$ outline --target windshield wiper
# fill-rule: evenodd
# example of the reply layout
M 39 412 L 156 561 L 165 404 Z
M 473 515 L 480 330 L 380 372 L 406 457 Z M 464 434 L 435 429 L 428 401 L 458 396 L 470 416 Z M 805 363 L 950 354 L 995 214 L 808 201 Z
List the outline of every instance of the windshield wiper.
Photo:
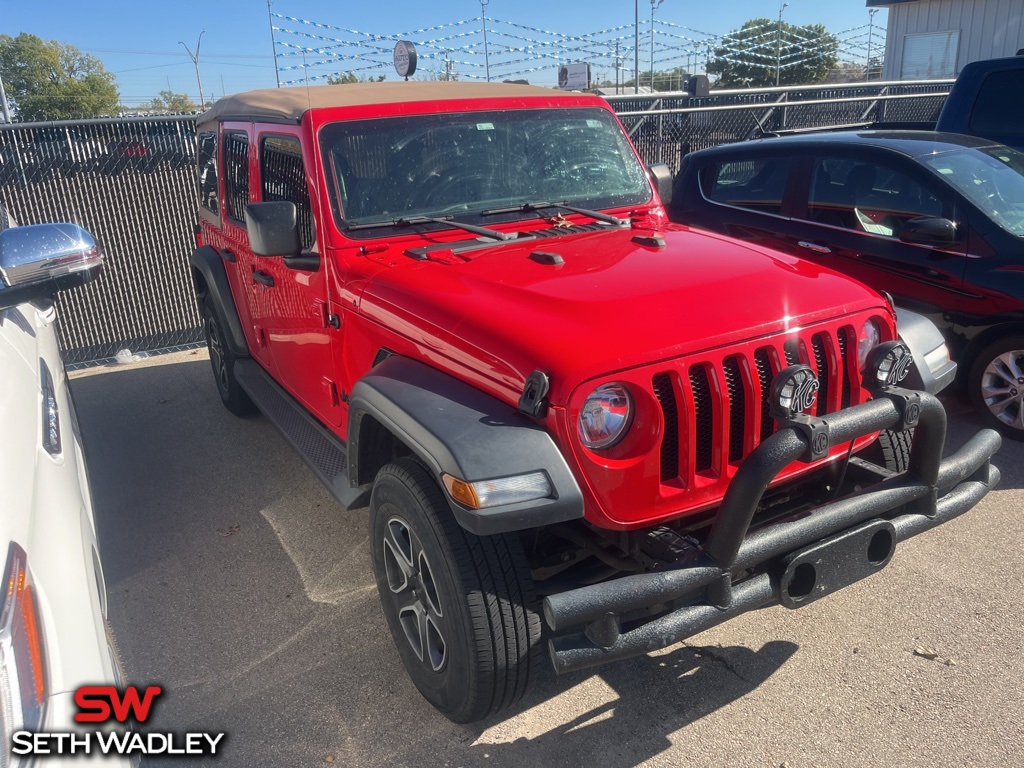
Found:
M 606 213 L 568 205 L 566 201 L 558 202 L 537 201 L 539 202 L 527 202 L 520 205 L 502 208 L 488 209 L 481 212 L 481 216 L 495 215 L 507 213 L 539 211 L 554 208 L 560 208 L 589 217 L 593 219 L 618 226 L 627 226 L 628 221 Z
M 353 231 L 394 226 L 399 227 L 408 227 L 428 223 L 440 223 L 499 241 L 508 241 L 516 238 L 517 234 L 504 233 L 491 229 L 455 221 L 452 216 L 439 217 L 423 216 L 414 216 L 412 217 L 400 217 L 382 221 L 348 224 L 345 228 Z

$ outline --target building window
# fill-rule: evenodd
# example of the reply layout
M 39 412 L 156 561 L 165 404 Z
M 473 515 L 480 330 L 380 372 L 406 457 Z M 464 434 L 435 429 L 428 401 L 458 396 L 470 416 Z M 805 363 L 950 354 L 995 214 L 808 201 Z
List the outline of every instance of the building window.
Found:
M 315 232 L 309 194 L 299 140 L 291 137 L 269 136 L 262 140 L 261 155 L 262 197 L 263 201 L 288 201 L 295 204 L 301 245 L 303 249 L 310 249 L 315 241 Z
M 958 48 L 960 34 L 959 30 L 944 32 L 909 34 L 904 37 L 900 78 L 913 80 L 926 79 L 943 79 L 955 77 Z

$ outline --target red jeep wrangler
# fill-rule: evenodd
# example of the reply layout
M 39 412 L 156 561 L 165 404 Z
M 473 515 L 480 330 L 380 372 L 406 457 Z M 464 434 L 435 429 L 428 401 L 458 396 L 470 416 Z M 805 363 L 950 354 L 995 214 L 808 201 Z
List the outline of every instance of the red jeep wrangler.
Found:
M 989 461 L 1000 439 L 987 429 L 942 462 L 946 415 L 934 395 L 897 386 L 929 380 L 918 338 L 897 339 L 894 310 L 885 298 L 849 278 L 792 257 L 668 224 L 658 194 L 671 184 L 665 167 L 645 170 L 607 102 L 595 97 L 518 85 L 388 83 L 258 91 L 225 98 L 199 119 L 200 241 L 191 263 L 217 385 L 225 405 L 239 416 L 258 409 L 270 418 L 345 508 L 369 505 L 371 552 L 384 613 L 407 671 L 423 695 L 452 721 L 473 721 L 518 701 L 539 669 L 542 637 L 559 673 L 660 649 L 751 609 L 777 603 L 798 607 L 884 568 L 898 542 L 967 511 L 999 480 Z

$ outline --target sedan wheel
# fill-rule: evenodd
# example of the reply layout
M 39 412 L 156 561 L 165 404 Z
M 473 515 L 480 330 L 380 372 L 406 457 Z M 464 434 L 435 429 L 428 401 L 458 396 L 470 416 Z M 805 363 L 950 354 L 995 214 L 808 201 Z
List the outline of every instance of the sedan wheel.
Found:
M 969 385 L 972 401 L 989 423 L 1007 435 L 1019 439 L 1024 439 L 1024 337 L 1010 337 L 990 345 L 980 352 L 972 366 Z

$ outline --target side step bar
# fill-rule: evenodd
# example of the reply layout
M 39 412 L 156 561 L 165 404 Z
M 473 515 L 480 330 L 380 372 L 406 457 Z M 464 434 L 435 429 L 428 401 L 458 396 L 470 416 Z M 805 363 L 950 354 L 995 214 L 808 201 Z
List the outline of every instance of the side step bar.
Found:
M 235 360 L 234 373 L 239 383 L 260 410 L 273 424 L 344 509 L 363 507 L 369 502 L 369 488 L 352 488 L 349 482 L 346 445 L 309 414 L 297 401 L 275 382 L 261 366 L 249 357 Z

